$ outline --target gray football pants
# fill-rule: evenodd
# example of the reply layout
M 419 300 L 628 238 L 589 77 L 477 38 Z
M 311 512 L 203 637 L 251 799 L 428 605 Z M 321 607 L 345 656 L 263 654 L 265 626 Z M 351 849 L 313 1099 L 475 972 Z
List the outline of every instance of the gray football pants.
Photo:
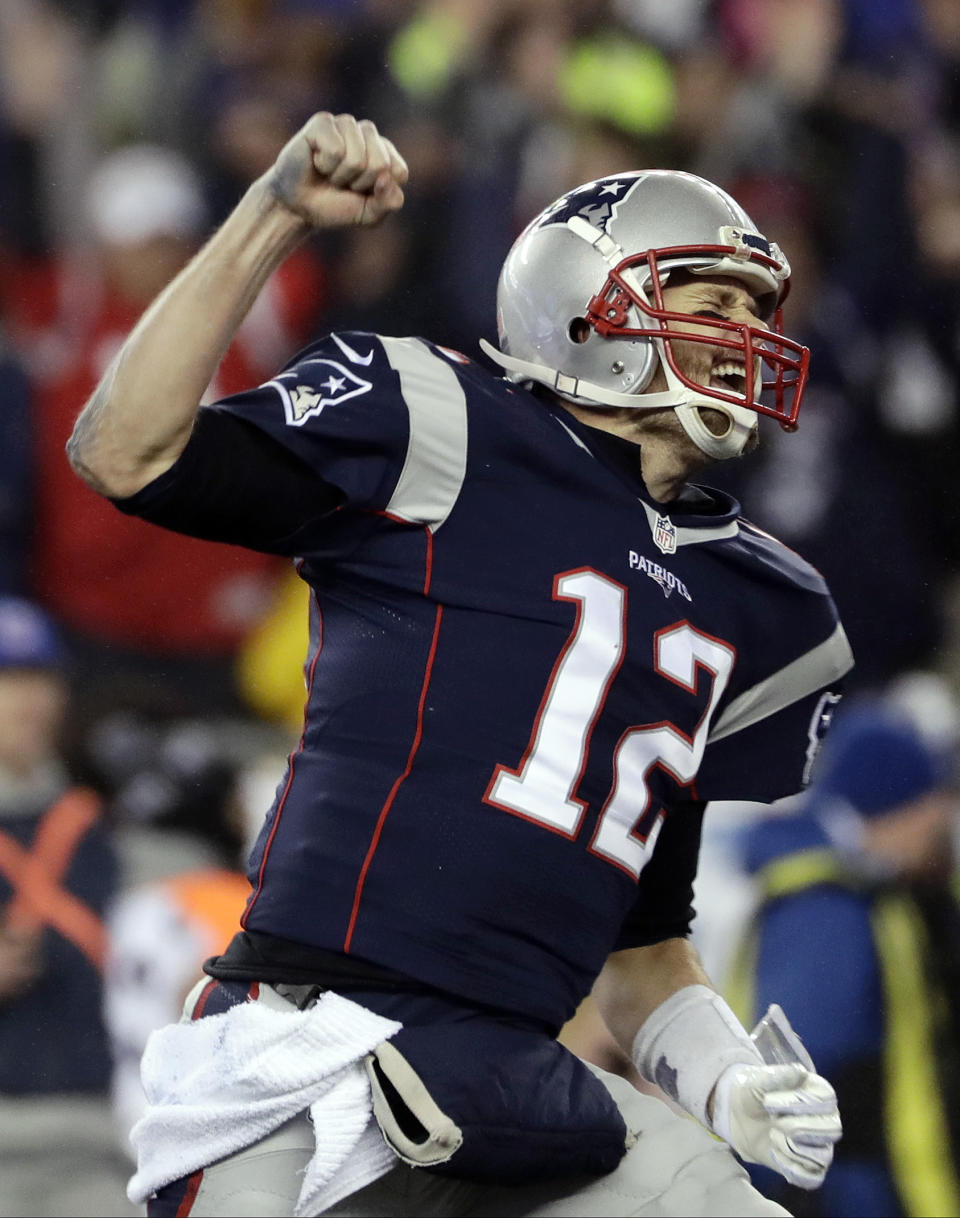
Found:
M 666 1218 L 785 1215 L 789 1212 L 757 1192 L 730 1150 L 693 1121 L 679 1116 L 659 1100 L 639 1092 L 621 1078 L 594 1068 L 617 1102 L 636 1141 L 614 1172 L 602 1177 L 580 1177 L 526 1186 L 488 1186 L 454 1179 L 398 1163 L 388 1174 L 336 1204 L 327 1214 L 345 1218 L 518 1218 L 522 1216 L 584 1216 Z M 303 1170 L 314 1152 L 314 1129 L 304 1113 L 253 1146 L 206 1169 L 190 1212 L 191 1218 L 278 1218 L 291 1215 L 301 1187 Z

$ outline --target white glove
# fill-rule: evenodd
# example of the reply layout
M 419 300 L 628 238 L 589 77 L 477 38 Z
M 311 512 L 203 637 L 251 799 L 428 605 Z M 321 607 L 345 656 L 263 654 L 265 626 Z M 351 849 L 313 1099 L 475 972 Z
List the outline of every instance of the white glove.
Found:
M 820 1187 L 833 1157 L 833 1147 L 843 1134 L 835 1092 L 826 1080 L 799 1064 L 775 1065 L 750 1065 L 735 1063 L 726 1068 L 718 1079 L 714 1094 L 712 1127 L 745 1161 L 767 1166 L 779 1172 L 789 1183 L 808 1190 Z

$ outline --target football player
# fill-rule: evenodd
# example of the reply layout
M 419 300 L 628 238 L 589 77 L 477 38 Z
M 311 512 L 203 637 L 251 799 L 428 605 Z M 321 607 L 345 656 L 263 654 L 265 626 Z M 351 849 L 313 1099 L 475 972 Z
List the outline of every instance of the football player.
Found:
M 819 573 L 741 517 L 732 498 L 688 481 L 701 467 L 751 450 L 761 416 L 795 427 L 809 356 L 779 328 L 790 273 L 786 258 L 724 191 L 693 175 L 658 170 L 623 173 L 575 189 L 530 223 L 505 259 L 498 294 L 500 350 L 486 349 L 507 377 L 424 339 L 350 332 L 322 338 L 260 388 L 199 408 L 220 356 L 269 274 L 312 229 L 373 224 L 401 206 L 408 168 L 372 123 L 322 112 L 305 124 L 191 264 L 148 309 L 80 415 L 68 450 L 77 473 L 120 508 L 171 529 L 293 557 L 313 594 L 305 724 L 249 862 L 251 895 L 237 935 L 192 992 L 181 1023 L 156 1033 L 142 1063 L 151 1108 L 135 1132 L 140 1158 L 130 1193 L 154 1214 L 420 1214 L 782 1214 L 756 1191 L 732 1151 L 810 1189 L 822 1181 L 841 1127 L 831 1086 L 800 1060 L 770 1065 L 706 978 L 688 938 L 703 807 L 708 800 L 774 800 L 801 788 L 851 654 Z M 695 1119 L 583 1063 L 556 1041 L 557 1032 L 591 990 L 607 1025 L 640 1070 Z

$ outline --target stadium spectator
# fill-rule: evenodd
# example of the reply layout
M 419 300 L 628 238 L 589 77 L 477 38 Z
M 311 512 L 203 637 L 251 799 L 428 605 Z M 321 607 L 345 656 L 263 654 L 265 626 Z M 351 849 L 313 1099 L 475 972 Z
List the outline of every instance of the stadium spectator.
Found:
M 103 159 L 89 183 L 85 204 L 95 242 L 88 257 L 56 259 L 26 272 L 11 286 L 8 302 L 10 326 L 26 356 L 34 387 L 35 490 L 30 566 L 32 592 L 67 630 L 74 662 L 74 709 L 79 724 L 87 722 L 132 686 L 161 706 L 184 713 L 227 712 L 243 709 L 231 678 L 234 653 L 269 605 L 282 569 L 274 558 L 225 546 L 205 547 L 190 539 L 158 535 L 112 512 L 74 478 L 63 454 L 77 396 L 87 394 L 148 302 L 186 260 L 207 227 L 203 192 L 192 166 L 166 148 L 140 145 L 121 148 Z M 256 382 L 302 343 L 319 301 L 316 262 L 306 249 L 276 276 L 219 366 L 209 391 L 216 397 Z
M 683 0 L 669 6 L 607 0 L 585 7 L 540 0 L 390 4 L 361 0 L 257 0 L 237 6 L 197 0 L 57 4 L 18 0 L 0 7 L 0 157 L 7 171 L 0 179 L 0 255 L 11 259 L 0 293 L 23 298 L 22 255 L 49 252 L 62 260 L 84 217 L 75 205 L 96 149 L 132 139 L 162 140 L 198 160 L 215 222 L 308 107 L 362 111 L 386 120 L 415 160 L 406 210 L 367 243 L 350 233 L 322 244 L 331 271 L 325 305 L 328 327 L 387 330 L 400 307 L 410 327 L 460 350 L 491 325 L 481 303 L 502 249 L 527 215 L 569 186 L 629 163 L 689 168 L 738 192 L 743 178 L 791 175 L 807 192 L 820 260 L 831 269 L 830 296 L 848 299 L 822 309 L 814 370 L 840 365 L 846 409 L 837 410 L 838 384 L 823 384 L 810 398 L 807 454 L 829 443 L 842 459 L 824 464 L 820 532 L 792 537 L 834 583 L 854 542 L 873 563 L 868 596 L 835 592 L 862 660 L 853 685 L 869 686 L 914 663 L 957 664 L 940 644 L 941 612 L 954 633 L 953 569 L 960 547 L 950 496 L 960 434 L 953 208 L 958 195 L 957 6 L 949 0 L 780 0 Z M 779 536 L 784 502 L 795 494 L 799 444 L 750 486 L 746 513 Z M 893 634 L 861 608 L 879 602 L 875 591 L 924 610 L 925 619 Z M 851 520 L 891 537 L 907 577 L 886 587 L 877 561 L 887 547 L 857 538 Z M 638 99 L 646 103 L 644 132 L 615 125 Z M 858 465 L 847 493 L 838 497 L 830 480 L 852 460 Z M 618 162 L 590 167 L 589 154 L 606 146 Z M 638 53 L 649 61 L 642 71 L 621 70 Z
M 730 995 L 742 1018 L 760 1016 L 771 1002 L 781 1003 L 812 1056 L 833 1081 L 845 1119 L 845 1135 L 821 1190 L 804 1198 L 765 1172 L 761 1187 L 795 1213 L 847 1218 L 864 1215 L 913 1217 L 960 1213 L 957 1141 L 960 1094 L 960 916 L 954 888 L 957 799 L 949 758 L 926 742 L 909 720 L 887 702 L 870 699 L 841 708 L 817 766 L 812 785 L 793 809 L 755 821 L 742 835 L 743 860 L 759 891 L 731 980 Z
M 241 851 L 247 840 L 238 790 L 239 765 L 216 730 L 200 721 L 151 722 L 141 716 L 121 712 L 100 722 L 92 733 L 91 752 L 109 792 L 107 799 L 121 863 L 121 886 L 108 918 L 109 939 L 105 980 L 105 1014 L 113 1058 L 112 1097 L 124 1152 L 132 1153 L 127 1135 L 146 1106 L 138 1066 L 150 1032 L 176 1019 L 205 959 L 222 951 L 237 929 L 251 888 L 241 869 Z
M 0 1212 L 3 1216 L 122 1215 L 135 1213 L 125 1198 L 123 1158 L 118 1152 L 109 1101 L 111 1060 L 102 1014 L 102 976 L 107 940 L 104 918 L 116 885 L 116 857 L 93 793 L 72 787 L 57 753 L 57 738 L 66 703 L 63 650 L 49 619 L 27 600 L 0 598 L 0 1161 L 2 1165 Z

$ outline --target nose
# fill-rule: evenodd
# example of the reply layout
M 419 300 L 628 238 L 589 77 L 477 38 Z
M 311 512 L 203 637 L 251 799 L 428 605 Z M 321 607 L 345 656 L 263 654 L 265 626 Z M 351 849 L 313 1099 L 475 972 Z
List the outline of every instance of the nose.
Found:
M 743 324 L 747 324 L 755 328 L 766 330 L 770 329 L 768 322 L 759 317 L 754 311 L 756 306 L 751 298 L 743 298 L 729 312 L 729 320 Z

